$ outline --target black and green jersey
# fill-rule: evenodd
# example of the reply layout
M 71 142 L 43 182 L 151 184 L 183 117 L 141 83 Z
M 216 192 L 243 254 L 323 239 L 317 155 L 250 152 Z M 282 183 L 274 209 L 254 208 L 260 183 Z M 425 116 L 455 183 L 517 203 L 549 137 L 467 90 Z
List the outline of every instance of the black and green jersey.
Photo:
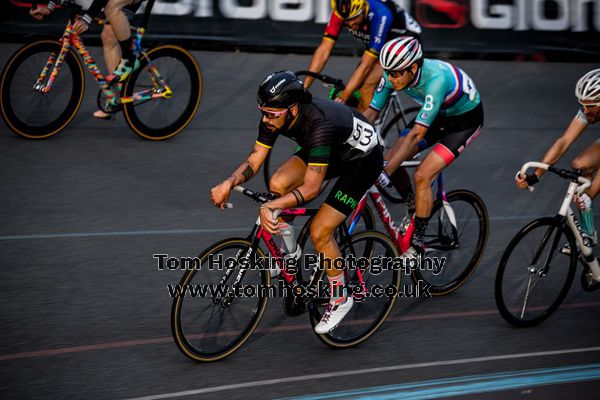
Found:
M 313 97 L 310 103 L 300 105 L 299 117 L 293 125 L 287 130 L 274 133 L 269 132 L 260 122 L 257 143 L 262 146 L 269 148 L 273 146 L 279 134 L 283 135 L 295 141 L 308 155 L 307 165 L 325 166 L 332 165 L 340 167 L 349 162 L 362 158 L 371 152 L 378 144 L 378 137 L 374 129 L 367 121 L 363 115 L 347 106 L 333 101 Z

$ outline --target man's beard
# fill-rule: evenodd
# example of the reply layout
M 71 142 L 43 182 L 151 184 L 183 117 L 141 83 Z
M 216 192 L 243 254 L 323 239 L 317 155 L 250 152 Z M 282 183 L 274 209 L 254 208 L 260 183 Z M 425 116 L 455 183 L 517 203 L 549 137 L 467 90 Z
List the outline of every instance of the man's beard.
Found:
M 280 128 L 278 128 L 275 126 L 271 124 L 264 122 L 263 123 L 263 124 L 268 131 L 272 133 L 275 133 L 280 131 L 284 131 L 288 129 L 292 120 L 293 120 L 293 116 L 292 118 L 289 112 L 287 113 L 286 113 L 284 122 Z

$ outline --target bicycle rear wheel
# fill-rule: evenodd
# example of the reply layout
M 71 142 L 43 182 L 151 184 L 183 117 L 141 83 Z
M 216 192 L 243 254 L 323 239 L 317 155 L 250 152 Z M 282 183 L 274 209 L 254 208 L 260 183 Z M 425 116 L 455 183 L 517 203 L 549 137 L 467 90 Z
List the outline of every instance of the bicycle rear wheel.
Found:
M 509 243 L 500 261 L 495 282 L 495 297 L 497 306 L 501 315 L 507 322 L 516 327 L 528 327 L 537 325 L 552 315 L 558 308 L 566 296 L 575 276 L 577 261 L 576 243 L 571 231 L 565 228 L 559 220 L 549 217 L 533 221 L 520 230 Z M 570 255 L 561 254 L 558 247 L 566 241 L 572 250 Z M 549 262 L 549 268 L 545 269 L 545 264 Z
M 352 235 L 349 241 L 340 244 L 341 256 L 347 259 L 349 255 L 366 260 L 360 269 L 362 273 L 365 291 L 359 291 L 353 295 L 354 305 L 338 326 L 327 334 L 316 336 L 324 343 L 335 348 L 345 348 L 357 345 L 368 339 L 379 329 L 390 313 L 400 292 L 400 286 L 401 270 L 395 268 L 394 263 L 399 257 L 399 253 L 391 240 L 382 233 L 374 231 L 366 231 Z M 313 327 L 320 321 L 330 297 L 325 296 L 314 300 L 309 304 L 310 320 Z M 361 287 L 357 270 L 349 270 L 348 284 L 357 289 Z M 325 277 L 325 270 L 322 269 L 318 280 L 320 287 L 329 287 Z M 373 262 L 380 256 L 381 263 L 377 265 Z
M 151 49 L 146 54 L 148 58 L 144 57 L 140 60 L 140 67 L 133 72 L 125 84 L 123 92 L 127 98 L 137 93 L 151 91 L 154 95 L 164 92 L 160 79 L 169 87 L 173 94 L 168 98 L 159 98 L 124 104 L 123 108 L 125 119 L 132 130 L 142 138 L 152 140 L 162 140 L 167 139 L 177 134 L 191 122 L 199 106 L 202 92 L 202 76 L 198 65 L 194 57 L 186 50 L 177 46 L 167 45 Z
M 412 277 L 415 282 L 421 280 L 430 285 L 430 293 L 434 296 L 449 294 L 459 288 L 473 274 L 481 259 L 487 243 L 489 221 L 486 207 L 480 197 L 468 190 L 458 190 L 447 193 L 447 203 L 439 199 L 435 201 L 424 240 L 426 252 L 424 263 L 419 269 L 413 270 Z
M 171 321 L 172 332 L 176 345 L 185 356 L 193 360 L 203 362 L 217 361 L 233 353 L 245 343 L 256 328 L 264 312 L 268 298 L 266 294 L 258 292 L 252 295 L 237 296 L 233 290 L 233 283 L 242 271 L 244 265 L 241 260 L 245 257 L 250 263 L 241 280 L 241 285 L 268 285 L 270 281 L 269 274 L 263 269 L 265 254 L 259 249 L 248 256 L 252 243 L 244 239 L 226 239 L 215 244 L 199 255 L 197 268 L 186 271 L 179 284 L 174 287 Z M 225 268 L 213 268 L 218 265 Z
M 47 73 L 41 85 L 46 85 L 54 69 L 56 61 L 62 47 L 61 42 L 50 40 L 42 40 L 24 45 L 10 58 L 3 71 L 0 81 L 0 109 L 3 118 L 12 131 L 21 136 L 30 139 L 42 139 L 47 138 L 59 132 L 67 126 L 76 114 L 82 102 L 84 91 L 84 70 L 79 60 L 73 51 L 69 49 L 49 93 L 44 93 L 33 88 L 42 72 L 47 66 Z

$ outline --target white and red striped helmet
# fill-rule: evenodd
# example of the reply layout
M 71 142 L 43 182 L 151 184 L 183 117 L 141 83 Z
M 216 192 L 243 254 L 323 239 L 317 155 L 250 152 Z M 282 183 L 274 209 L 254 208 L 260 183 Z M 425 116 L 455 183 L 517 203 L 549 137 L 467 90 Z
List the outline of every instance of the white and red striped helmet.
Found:
M 406 69 L 415 62 L 421 59 L 423 55 L 420 43 L 416 38 L 408 36 L 403 36 L 394 39 L 386 43 L 383 47 L 378 58 L 383 69 L 388 70 L 399 70 Z

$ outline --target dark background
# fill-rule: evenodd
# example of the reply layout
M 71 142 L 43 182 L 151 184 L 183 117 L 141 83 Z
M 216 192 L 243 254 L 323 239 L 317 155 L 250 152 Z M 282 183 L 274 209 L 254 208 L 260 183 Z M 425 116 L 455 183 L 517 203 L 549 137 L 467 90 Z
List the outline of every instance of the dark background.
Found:
M 579 20 L 587 29 L 581 32 L 576 31 L 575 1 L 567 2 L 569 26 L 559 31 L 535 30 L 532 5 L 534 0 L 524 2 L 525 9 L 517 8 L 517 0 L 411 0 L 407 2 L 412 15 L 423 25 L 423 41 L 426 54 L 453 58 L 558 60 L 563 61 L 600 61 L 600 2 L 589 2 L 584 5 L 584 17 Z M 268 17 L 255 20 L 223 17 L 218 3 L 233 0 L 208 0 L 212 5 L 211 17 L 195 17 L 193 13 L 199 6 L 201 0 L 171 0 L 155 4 L 150 24 L 146 39 L 152 42 L 166 41 L 183 43 L 190 48 L 218 50 L 230 50 L 311 53 L 320 41 L 326 23 L 315 23 L 314 17 L 308 21 L 276 21 Z M 59 36 L 64 28 L 68 14 L 58 11 L 47 21 L 38 24 L 28 15 L 26 7 L 17 7 L 13 3 L 24 6 L 16 0 L 3 0 L 0 4 L 0 33 L 4 40 L 22 41 L 39 36 Z M 479 29 L 473 23 L 472 11 L 476 3 L 487 5 L 485 15 L 498 18 L 502 15 L 492 13 L 492 6 L 503 5 L 512 5 L 512 26 L 504 29 Z M 337 54 L 359 54 L 362 50 L 360 42 L 343 33 L 335 49 Z M 557 2 L 549 0 L 541 2 L 544 17 L 550 20 L 560 17 Z M 165 14 L 178 5 L 185 8 L 186 14 L 174 16 Z M 237 0 L 240 7 L 254 4 L 249 0 Z M 274 0 L 264 0 L 269 7 L 275 4 Z M 316 2 L 323 1 L 329 8 L 329 0 L 312 0 Z M 449 3 L 455 6 L 450 8 L 453 12 L 444 7 Z M 519 21 L 526 29 L 518 27 Z

